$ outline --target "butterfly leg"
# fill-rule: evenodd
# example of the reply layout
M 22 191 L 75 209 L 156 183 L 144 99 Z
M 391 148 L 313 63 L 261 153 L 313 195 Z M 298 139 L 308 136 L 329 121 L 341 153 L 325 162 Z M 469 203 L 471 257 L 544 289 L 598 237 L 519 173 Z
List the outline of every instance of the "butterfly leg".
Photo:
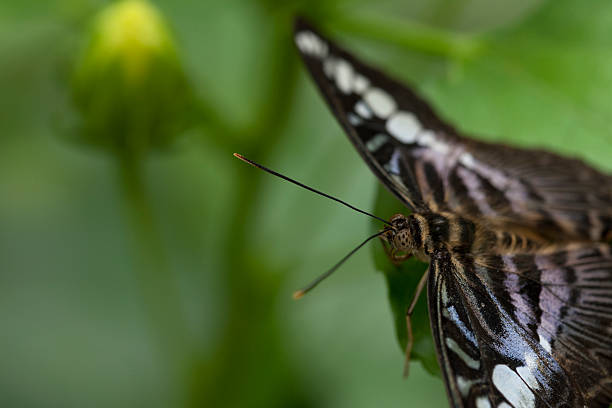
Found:
M 391 248 L 387 238 L 386 239 L 385 235 L 381 235 L 379 238 L 381 242 L 386 255 L 387 255 L 387 257 L 391 259 L 392 257 L 392 253 L 393 249 Z
M 413 337 L 411 321 L 411 317 L 413 312 L 421 293 L 426 285 L 429 269 L 423 274 L 423 275 L 419 281 L 412 299 L 409 305 L 406 310 L 407 340 L 405 353 L 404 374 L 403 372 L 404 377 L 407 377 L 409 373 L 409 367 L 411 351 L 413 346 Z

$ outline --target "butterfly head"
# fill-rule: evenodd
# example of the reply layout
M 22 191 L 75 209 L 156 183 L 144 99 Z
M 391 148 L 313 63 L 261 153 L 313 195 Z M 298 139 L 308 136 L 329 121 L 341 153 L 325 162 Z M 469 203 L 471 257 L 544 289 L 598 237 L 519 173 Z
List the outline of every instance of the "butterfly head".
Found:
M 412 236 L 409 218 L 401 214 L 396 214 L 391 217 L 390 222 L 392 226 L 384 236 L 385 238 L 395 250 L 403 252 L 411 252 L 416 249 L 415 242 Z

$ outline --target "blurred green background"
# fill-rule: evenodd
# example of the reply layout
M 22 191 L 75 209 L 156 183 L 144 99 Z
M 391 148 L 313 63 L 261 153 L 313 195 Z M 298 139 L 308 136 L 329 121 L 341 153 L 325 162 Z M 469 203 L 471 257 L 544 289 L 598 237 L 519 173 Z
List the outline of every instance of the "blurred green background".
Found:
M 373 209 L 378 184 L 351 146 L 305 74 L 292 45 L 291 22 L 295 13 L 305 14 L 359 54 L 410 83 L 458 128 L 486 139 L 543 147 L 584 158 L 603 170 L 612 171 L 612 4 L 604 0 L 524 0 L 512 2 L 478 0 L 290 1 L 260 0 L 127 2 L 80 0 L 29 1 L 4 0 L 0 5 L 0 317 L 0 401 L 3 406 L 27 407 L 178 406 L 207 407 L 307 407 L 446 406 L 443 383 L 415 362 L 409 380 L 401 379 L 403 356 L 397 342 L 386 282 L 374 265 L 372 254 L 382 252 L 378 243 L 354 256 L 338 273 L 298 303 L 290 293 L 333 264 L 369 233 L 373 225 L 364 217 L 250 168 L 230 156 L 235 151 L 366 209 Z

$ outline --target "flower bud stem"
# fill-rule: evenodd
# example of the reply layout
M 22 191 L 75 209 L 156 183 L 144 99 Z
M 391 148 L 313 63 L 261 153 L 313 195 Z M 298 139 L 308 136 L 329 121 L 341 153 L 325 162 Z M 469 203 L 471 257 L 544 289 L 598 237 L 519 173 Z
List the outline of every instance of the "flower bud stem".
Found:
M 142 299 L 148 315 L 153 337 L 157 340 L 160 352 L 172 371 L 171 376 L 180 373 L 191 349 L 188 343 L 190 338 L 184 316 L 180 306 L 180 299 L 176 279 L 169 267 L 161 237 L 154 222 L 153 213 L 143 180 L 142 167 L 142 158 L 135 154 L 122 154 L 119 159 L 119 174 L 127 215 L 131 224 L 133 244 L 136 250 L 138 264 L 133 269 L 140 288 Z

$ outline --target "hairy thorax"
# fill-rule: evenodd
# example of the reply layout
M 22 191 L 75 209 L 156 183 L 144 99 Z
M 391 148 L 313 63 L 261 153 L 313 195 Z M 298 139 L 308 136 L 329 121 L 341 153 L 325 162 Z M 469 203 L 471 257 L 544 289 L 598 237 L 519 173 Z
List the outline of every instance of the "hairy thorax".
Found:
M 383 239 L 391 246 L 391 254 L 397 257 L 406 256 L 414 256 L 423 261 L 429 262 L 431 253 L 443 247 L 455 253 L 476 254 L 494 251 L 498 253 L 525 253 L 541 249 L 551 245 L 536 235 L 496 228 L 458 216 L 452 213 L 414 213 L 408 216 L 397 214 L 392 217 L 390 221 L 393 226 L 388 232 L 384 234 Z

